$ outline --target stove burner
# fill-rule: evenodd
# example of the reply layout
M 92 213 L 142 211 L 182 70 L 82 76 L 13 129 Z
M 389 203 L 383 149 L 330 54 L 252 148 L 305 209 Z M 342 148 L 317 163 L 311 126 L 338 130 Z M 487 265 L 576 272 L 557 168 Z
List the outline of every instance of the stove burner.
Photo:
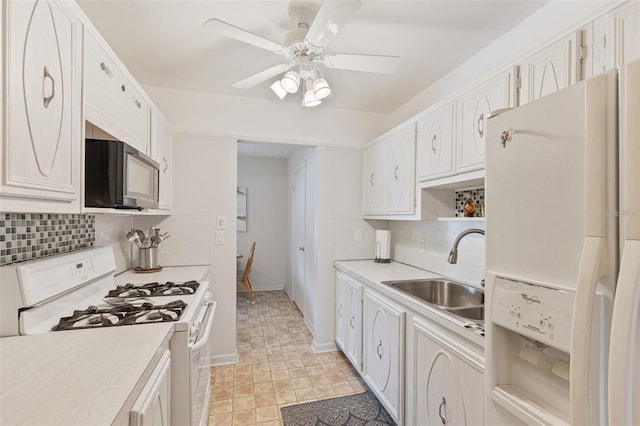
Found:
M 131 284 L 127 284 L 124 286 L 117 286 L 115 290 L 109 291 L 106 297 L 119 297 L 123 298 L 132 297 L 162 296 L 169 295 L 186 295 L 195 294 L 198 287 L 199 283 L 195 281 L 190 281 L 178 284 L 170 281 L 164 283 L 155 282 L 139 285 Z
M 90 306 L 85 310 L 75 310 L 72 316 L 61 318 L 58 324 L 52 328 L 52 331 L 115 326 L 151 323 L 157 322 L 178 321 L 187 305 L 182 301 L 178 300 L 162 305 L 154 305 L 151 303 L 144 303 L 140 305 L 126 304 L 111 308 L 99 308 L 95 306 Z

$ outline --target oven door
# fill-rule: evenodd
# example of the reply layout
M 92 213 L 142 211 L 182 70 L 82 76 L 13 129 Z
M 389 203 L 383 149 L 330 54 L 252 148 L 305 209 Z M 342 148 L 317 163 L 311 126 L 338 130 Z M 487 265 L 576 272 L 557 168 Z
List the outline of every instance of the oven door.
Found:
M 196 335 L 194 341 L 190 341 L 189 345 L 191 361 L 191 373 L 190 387 L 191 413 L 192 425 L 207 425 L 208 405 L 210 394 L 210 365 L 208 364 L 209 348 L 208 344 L 216 306 L 216 301 L 205 301 L 193 325 L 194 329 L 192 335 Z

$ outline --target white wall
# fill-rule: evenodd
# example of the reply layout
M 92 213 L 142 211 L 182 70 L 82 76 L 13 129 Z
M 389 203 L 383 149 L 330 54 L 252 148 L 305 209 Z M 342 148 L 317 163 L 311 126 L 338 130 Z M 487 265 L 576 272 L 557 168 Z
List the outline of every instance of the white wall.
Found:
M 131 216 L 117 215 L 95 214 L 95 246 L 112 246 L 116 263 L 116 274 L 123 272 L 135 265 L 132 264 L 132 245 L 126 240 L 125 235 L 132 227 L 132 220 Z
M 296 104 L 206 93 L 185 91 L 151 86 L 144 86 L 146 91 L 173 125 L 177 132 L 224 135 L 231 136 L 239 140 L 248 140 L 268 142 L 277 142 L 309 145 L 324 144 L 342 146 L 361 146 L 388 128 L 388 115 L 331 108 L 330 103 L 317 108 L 304 108 Z
M 191 226 L 185 225 L 182 233 L 188 232 L 187 240 L 204 248 L 208 246 L 208 260 L 211 267 L 210 284 L 214 300 L 218 301 L 210 343 L 211 361 L 215 363 L 233 362 L 237 360 L 236 337 L 236 224 L 234 219 L 236 215 L 237 140 L 231 138 L 174 134 L 173 159 L 174 167 L 178 172 L 174 174 L 173 191 L 174 216 L 180 217 L 184 225 L 192 217 L 196 217 Z M 221 245 L 214 244 L 216 228 L 215 223 L 217 216 L 225 216 L 227 220 L 225 234 L 225 244 Z M 208 226 L 197 226 L 205 216 Z
M 277 158 L 238 156 L 237 186 L 247 187 L 247 232 L 237 232 L 237 250 L 246 256 L 238 262 L 243 268 L 252 243 L 256 241 L 256 249 L 250 277 L 253 291 L 270 290 L 283 290 L 288 283 L 289 247 L 289 194 L 287 180 L 287 159 Z

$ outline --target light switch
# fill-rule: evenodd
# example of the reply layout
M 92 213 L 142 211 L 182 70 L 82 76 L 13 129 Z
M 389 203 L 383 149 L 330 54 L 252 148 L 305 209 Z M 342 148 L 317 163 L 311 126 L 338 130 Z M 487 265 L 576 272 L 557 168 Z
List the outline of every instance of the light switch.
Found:
M 224 216 L 217 216 L 216 225 L 217 229 L 226 229 L 226 217 Z
M 215 241 L 216 245 L 223 245 L 225 241 L 225 232 L 221 230 L 217 230 L 215 234 Z

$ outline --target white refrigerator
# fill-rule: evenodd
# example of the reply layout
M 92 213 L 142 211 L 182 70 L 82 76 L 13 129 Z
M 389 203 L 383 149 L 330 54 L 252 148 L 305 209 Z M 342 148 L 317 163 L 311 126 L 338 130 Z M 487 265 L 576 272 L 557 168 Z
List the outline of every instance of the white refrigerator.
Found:
M 638 84 L 638 65 L 633 63 L 620 72 L 613 70 L 517 108 L 493 116 L 489 119 L 486 158 L 486 287 L 486 424 L 592 425 L 609 423 L 614 424 L 639 424 L 637 411 L 638 394 L 638 315 L 640 252 L 638 216 L 640 183 Z M 609 408 L 608 397 L 616 400 L 626 417 L 616 417 Z M 622 288 L 624 279 L 629 296 L 615 298 L 617 286 Z M 612 352 L 609 356 L 610 336 Z

